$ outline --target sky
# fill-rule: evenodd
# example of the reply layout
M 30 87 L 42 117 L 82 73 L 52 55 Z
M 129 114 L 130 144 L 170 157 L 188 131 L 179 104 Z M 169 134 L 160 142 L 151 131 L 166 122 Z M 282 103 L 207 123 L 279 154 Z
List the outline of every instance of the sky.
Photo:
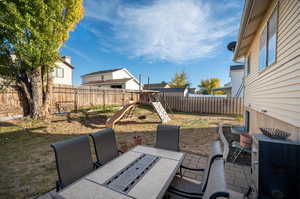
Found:
M 61 55 L 72 56 L 72 64 L 75 68 L 73 72 L 73 83 L 78 86 L 81 82 L 80 75 L 101 70 L 125 67 L 137 78 L 141 74 L 143 83 L 147 83 L 148 76 L 151 83 L 159 83 L 163 81 L 169 82 L 176 72 L 186 72 L 192 87 L 197 87 L 201 80 L 211 78 L 220 78 L 222 84 L 229 82 L 229 66 L 233 64 L 232 59 L 233 54 L 226 47 L 228 43 L 237 39 L 241 14 L 242 14 L 243 0 L 84 0 L 85 16 L 70 34 L 68 40 L 61 49 Z

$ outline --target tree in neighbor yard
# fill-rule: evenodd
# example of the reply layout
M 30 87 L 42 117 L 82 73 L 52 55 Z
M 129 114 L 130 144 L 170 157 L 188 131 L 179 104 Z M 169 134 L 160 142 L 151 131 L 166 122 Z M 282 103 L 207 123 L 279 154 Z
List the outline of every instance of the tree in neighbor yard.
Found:
M 185 72 L 181 72 L 181 73 L 176 72 L 175 75 L 175 77 L 171 79 L 170 83 L 169 83 L 171 88 L 187 88 L 189 85 L 189 83 L 187 79 L 187 74 Z
M 54 63 L 59 59 L 59 49 L 68 38 L 69 32 L 74 29 L 76 24 L 81 20 L 84 14 L 83 4 L 83 0 L 0 0 L 0 78 L 12 81 L 17 87 L 21 94 L 24 103 L 27 108 L 24 114 L 30 114 L 34 119 L 47 117 L 49 110 L 49 94 L 51 90 L 52 77 L 51 73 L 54 67 Z
M 220 88 L 220 79 L 218 78 L 209 78 L 211 79 L 201 80 L 200 86 L 199 84 L 198 87 L 199 87 L 202 94 L 213 94 L 213 88 Z M 224 94 L 224 92 L 222 91 L 218 91 L 214 92 L 214 94 Z

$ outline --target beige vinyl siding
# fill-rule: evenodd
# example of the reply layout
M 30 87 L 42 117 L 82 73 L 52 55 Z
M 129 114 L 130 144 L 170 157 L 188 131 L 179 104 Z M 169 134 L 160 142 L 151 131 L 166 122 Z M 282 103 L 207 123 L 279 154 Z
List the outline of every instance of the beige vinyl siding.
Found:
M 245 106 L 260 112 L 267 110 L 265 114 L 293 125 L 300 128 L 300 0 L 281 0 L 279 1 L 274 1 L 265 16 L 265 20 L 261 25 L 253 42 L 248 53 L 251 57 L 251 73 L 245 78 Z M 273 64 L 267 67 L 263 71 L 258 71 L 259 55 L 259 47 L 260 35 L 272 12 L 276 6 L 279 6 L 278 15 L 277 54 L 277 61 Z

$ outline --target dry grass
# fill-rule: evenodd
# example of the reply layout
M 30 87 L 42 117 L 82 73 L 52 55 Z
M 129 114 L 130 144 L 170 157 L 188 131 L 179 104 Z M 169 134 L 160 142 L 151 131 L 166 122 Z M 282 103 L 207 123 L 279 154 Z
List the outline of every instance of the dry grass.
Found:
M 49 121 L 34 121 L 27 118 L 15 120 L 7 122 L 0 122 L 0 198 L 35 198 L 43 193 L 53 189 L 57 178 L 54 157 L 50 144 L 58 141 L 77 136 L 94 132 L 100 129 L 105 128 L 104 124 L 107 118 L 114 113 L 104 111 L 107 113 L 99 112 L 85 113 L 87 112 L 73 113 L 66 115 L 55 115 L 51 117 Z M 180 125 L 182 127 L 181 140 L 181 149 L 187 151 L 204 155 L 207 155 L 209 146 L 212 141 L 218 139 L 216 131 L 218 122 L 223 122 L 228 124 L 239 123 L 234 117 L 207 116 L 192 114 L 170 114 L 171 119 L 170 124 Z M 137 108 L 132 118 L 119 122 L 115 128 L 118 142 L 126 142 L 131 148 L 133 145 L 133 136 L 140 135 L 143 139 L 143 144 L 152 145 L 155 139 L 155 130 L 160 121 L 156 113 L 146 107 Z M 145 115 L 147 119 L 138 119 L 140 115 Z

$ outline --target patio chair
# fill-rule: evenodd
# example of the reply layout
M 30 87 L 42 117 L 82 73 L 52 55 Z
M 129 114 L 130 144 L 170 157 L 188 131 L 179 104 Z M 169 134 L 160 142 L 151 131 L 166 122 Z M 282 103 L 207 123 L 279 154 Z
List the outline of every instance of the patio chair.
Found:
M 214 159 L 212 163 L 207 182 L 207 185 L 205 189 L 202 193 L 193 192 L 193 193 L 185 191 L 186 192 L 183 191 L 179 192 L 175 190 L 169 189 L 169 193 L 170 193 L 180 197 L 179 198 L 200 199 L 209 199 L 226 198 L 230 198 L 230 194 L 228 189 L 227 188 L 225 178 L 224 164 L 225 162 L 223 158 L 218 157 Z M 193 183 L 189 183 L 186 187 L 187 190 L 191 190 L 192 186 L 190 185 Z M 193 190 L 196 190 L 195 186 L 194 186 Z
M 89 135 L 93 138 L 92 139 L 94 144 L 96 156 L 97 158 L 97 165 L 101 166 L 112 160 L 118 156 L 122 151 L 118 150 L 115 134 L 112 128 L 106 128 L 106 129 L 98 131 L 98 132 Z
M 156 138 L 156 142 L 155 147 L 157 148 L 175 151 L 179 151 L 179 144 L 180 128 L 179 126 L 171 125 L 158 125 L 157 129 Z
M 214 141 L 211 147 L 211 152 L 212 152 L 208 159 L 206 168 L 190 168 L 182 165 L 180 168 L 180 177 L 176 176 L 173 181 L 169 189 L 170 193 L 176 193 L 187 196 L 198 196 L 196 197 L 203 196 L 203 195 L 207 187 L 209 177 L 212 165 L 214 161 L 215 160 L 222 157 L 222 154 L 220 141 Z M 185 169 L 197 172 L 203 172 L 203 177 L 201 182 L 189 178 L 183 177 L 182 173 L 182 169 Z
M 56 190 L 58 191 L 68 185 L 74 182 L 85 175 L 91 172 L 95 167 L 95 166 L 92 160 L 91 151 L 88 136 L 82 136 L 70 139 L 51 144 L 51 146 L 54 150 L 56 161 L 56 165 L 59 179 L 56 183 Z

